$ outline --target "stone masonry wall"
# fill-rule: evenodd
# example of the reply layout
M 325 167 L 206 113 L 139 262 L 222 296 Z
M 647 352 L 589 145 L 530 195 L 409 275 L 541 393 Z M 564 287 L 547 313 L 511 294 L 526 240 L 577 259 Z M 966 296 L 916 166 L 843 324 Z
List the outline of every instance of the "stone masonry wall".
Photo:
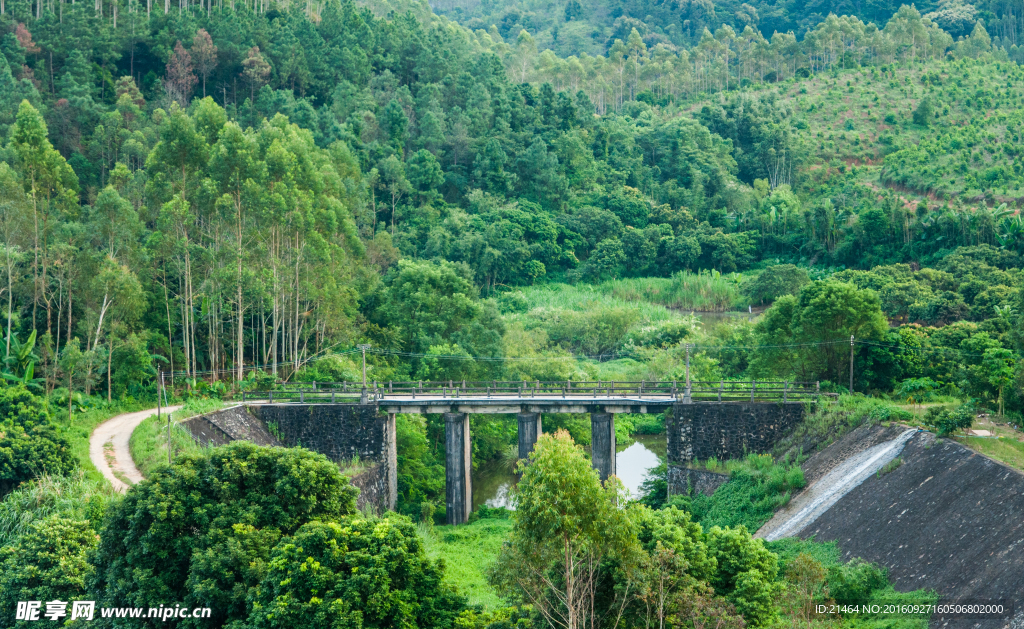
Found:
M 248 407 L 250 412 L 258 418 L 288 446 L 301 446 L 323 454 L 334 462 L 348 462 L 358 458 L 361 462 L 374 463 L 386 461 L 388 456 L 387 429 L 387 416 L 379 413 L 375 405 L 343 404 L 261 404 Z
M 696 403 L 673 405 L 672 411 L 666 415 L 666 427 L 668 443 L 668 460 L 670 464 L 683 464 L 696 460 L 705 460 L 712 457 L 722 460 L 739 458 L 748 453 L 763 453 L 769 451 L 775 442 L 795 426 L 803 417 L 804 407 L 802 403 Z
M 668 468 L 668 489 L 669 495 L 693 495 L 699 493 L 710 496 L 723 484 L 729 480 L 729 475 L 700 470 L 691 469 L 671 464 Z
M 336 463 L 344 465 L 357 460 L 367 468 L 349 479 L 361 491 L 356 503 L 361 509 L 368 503 L 380 512 L 394 507 L 397 491 L 394 424 L 373 405 L 343 404 L 279 404 L 236 406 L 187 420 L 184 425 L 199 443 L 210 446 L 223 445 L 235 440 L 247 440 L 263 446 L 300 446 L 323 454 Z

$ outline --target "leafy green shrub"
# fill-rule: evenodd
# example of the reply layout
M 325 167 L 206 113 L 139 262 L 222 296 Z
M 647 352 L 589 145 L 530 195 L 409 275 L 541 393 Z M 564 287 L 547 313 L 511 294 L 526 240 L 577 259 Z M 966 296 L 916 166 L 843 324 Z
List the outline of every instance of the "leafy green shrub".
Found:
M 939 437 L 945 437 L 959 430 L 970 428 L 974 421 L 977 410 L 971 401 L 952 409 L 945 407 L 934 407 L 929 409 L 925 416 L 925 423 L 935 428 Z
M 874 564 L 857 559 L 846 564 L 833 565 L 828 570 L 827 580 L 830 594 L 838 605 L 857 605 L 869 600 L 873 592 L 884 588 L 889 584 L 886 570 Z
M 753 301 L 760 303 L 771 302 L 782 296 L 796 294 L 802 286 L 810 281 L 808 273 L 792 264 L 769 266 L 754 278 L 745 282 L 742 286 L 742 293 Z
M 96 546 L 97 536 L 90 523 L 53 516 L 33 523 L 25 534 L 15 543 L 0 549 L 0 614 L 9 619 L 14 619 L 18 601 L 68 601 L 84 598 L 91 567 L 87 561 L 88 554 Z M 40 612 L 40 620 L 35 622 L 20 621 L 14 624 L 18 627 L 40 627 L 53 628 L 61 626 L 63 622 L 55 622 L 44 618 L 45 606 Z
M 465 600 L 443 581 L 444 567 L 428 559 L 414 527 L 408 519 L 396 514 L 380 519 L 367 519 L 356 516 L 336 522 L 310 522 L 299 528 L 291 538 L 283 540 L 272 550 L 264 580 L 253 592 L 248 619 L 244 626 L 265 629 L 287 629 L 311 624 L 327 627 L 355 626 L 368 627 L 451 627 L 465 606 Z
M 156 470 L 149 478 L 129 490 L 123 501 L 111 508 L 95 557 L 96 574 L 92 588 L 100 601 L 118 605 L 147 606 L 158 600 L 177 600 L 191 607 L 210 607 L 214 614 L 209 626 L 219 626 L 245 618 L 247 597 L 263 581 L 273 547 L 310 521 L 339 518 L 354 513 L 357 491 L 325 456 L 297 448 L 267 448 L 236 441 L 230 445 L 180 457 L 174 465 Z
M 760 455 L 750 454 L 738 464 L 731 467 L 730 479 L 710 496 L 699 494 L 691 498 L 692 511 L 696 520 L 706 527 L 717 526 L 744 526 L 750 530 L 756 530 L 771 518 L 776 510 L 788 503 L 792 491 L 803 488 L 806 484 L 800 466 L 775 462 L 770 455 Z
M 778 557 L 765 547 L 763 540 L 753 538 L 745 527 L 725 528 L 714 526 L 708 532 L 706 538 L 709 554 L 716 560 L 717 568 L 711 583 L 717 593 L 727 598 L 753 627 L 761 627 L 770 625 L 778 613 L 775 601 L 785 586 L 776 580 L 778 573 Z
M 0 388 L 0 496 L 4 495 L 23 482 L 42 474 L 65 474 L 71 471 L 75 465 L 70 443 L 64 436 L 58 433 L 47 412 L 41 398 L 34 395 L 22 384 Z

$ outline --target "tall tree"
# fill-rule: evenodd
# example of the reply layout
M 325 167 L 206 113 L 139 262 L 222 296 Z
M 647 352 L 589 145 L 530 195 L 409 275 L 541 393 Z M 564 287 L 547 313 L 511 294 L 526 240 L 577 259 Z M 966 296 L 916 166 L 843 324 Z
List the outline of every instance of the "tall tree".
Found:
M 191 56 L 197 70 L 202 77 L 203 93 L 204 99 L 206 95 L 206 83 L 209 76 L 217 65 L 217 57 L 218 49 L 207 31 L 201 28 L 197 32 L 193 40 L 191 51 Z
M 165 81 L 165 88 L 169 96 L 183 106 L 187 106 L 194 88 L 198 80 L 193 70 L 191 55 L 184 48 L 179 40 L 175 45 L 173 53 L 166 66 Z

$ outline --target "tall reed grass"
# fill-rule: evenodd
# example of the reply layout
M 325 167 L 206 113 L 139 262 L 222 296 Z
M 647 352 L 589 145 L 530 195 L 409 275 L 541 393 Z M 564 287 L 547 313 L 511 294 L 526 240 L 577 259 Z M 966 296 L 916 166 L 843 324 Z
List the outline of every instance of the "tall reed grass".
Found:
M 89 520 L 94 528 L 98 529 L 108 506 L 120 497 L 108 483 L 91 480 L 81 471 L 68 476 L 56 476 L 44 475 L 23 484 L 6 496 L 0 504 L 0 548 L 13 542 L 27 531 L 33 523 L 54 515 L 77 520 Z
M 684 271 L 675 273 L 671 278 L 634 278 L 609 281 L 597 286 L 596 289 L 623 301 L 632 303 L 645 302 L 676 309 L 712 312 L 726 311 L 738 307 L 741 298 L 739 290 L 742 276 L 736 273 L 724 274 L 714 270 L 693 273 Z

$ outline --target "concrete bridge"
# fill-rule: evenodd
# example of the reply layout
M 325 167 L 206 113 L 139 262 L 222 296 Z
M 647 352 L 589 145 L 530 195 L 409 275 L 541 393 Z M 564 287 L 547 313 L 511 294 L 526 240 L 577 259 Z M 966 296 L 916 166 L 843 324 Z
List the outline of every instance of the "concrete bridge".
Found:
M 467 522 L 472 506 L 470 414 L 516 414 L 518 422 L 519 458 L 527 459 L 542 431 L 543 413 L 589 413 L 591 417 L 593 464 L 603 481 L 615 473 L 615 413 L 666 413 L 670 491 L 686 491 L 685 464 L 694 459 L 729 458 L 766 450 L 803 415 L 804 405 L 826 397 L 817 384 L 765 381 L 674 382 L 537 381 L 421 382 L 299 383 L 282 385 L 278 390 L 245 392 L 243 402 L 250 413 L 281 434 L 286 445 L 303 445 L 340 461 L 356 458 L 383 463 L 381 484 L 387 486 L 386 497 L 379 506 L 393 509 L 397 498 L 397 456 L 394 441 L 396 413 L 443 414 L 445 421 L 446 475 L 446 511 L 448 524 Z

